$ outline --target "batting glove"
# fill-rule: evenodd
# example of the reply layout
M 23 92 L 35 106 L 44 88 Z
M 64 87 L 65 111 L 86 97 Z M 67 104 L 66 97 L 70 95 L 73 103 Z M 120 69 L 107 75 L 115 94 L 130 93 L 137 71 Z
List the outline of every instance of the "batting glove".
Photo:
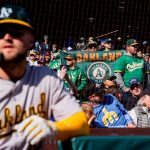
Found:
M 33 115 L 28 118 L 27 118 L 20 123 L 16 125 L 15 125 L 14 129 L 17 130 L 19 136 L 20 135 L 21 135 L 25 137 L 28 143 L 29 141 L 31 145 L 35 145 L 36 144 L 44 138 L 48 136 L 50 136 L 54 137 L 57 133 L 57 129 L 54 123 L 50 121 L 46 120 L 45 119 L 35 115 Z

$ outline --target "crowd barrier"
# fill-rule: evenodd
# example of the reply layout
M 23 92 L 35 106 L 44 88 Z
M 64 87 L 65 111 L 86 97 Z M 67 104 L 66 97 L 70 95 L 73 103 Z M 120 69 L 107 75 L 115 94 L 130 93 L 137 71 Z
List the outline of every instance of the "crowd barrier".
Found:
M 90 130 L 90 134 L 89 136 L 85 136 L 75 137 L 65 142 L 57 141 L 54 139 L 53 139 L 48 143 L 45 146 L 47 150 L 108 150 L 150 150 L 150 128 L 108 128 L 110 129 L 102 128 L 94 128 Z
M 78 137 L 72 138 L 69 145 L 67 142 L 65 146 L 61 146 L 64 145 L 60 142 L 57 144 L 59 144 L 58 149 L 61 150 L 150 150 L 150 136 L 87 136 L 83 137 Z

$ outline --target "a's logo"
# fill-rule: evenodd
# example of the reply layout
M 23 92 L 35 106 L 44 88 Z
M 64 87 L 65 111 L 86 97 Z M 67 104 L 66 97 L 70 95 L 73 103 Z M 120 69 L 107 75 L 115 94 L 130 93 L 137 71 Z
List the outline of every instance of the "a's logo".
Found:
M 106 63 L 102 62 L 96 62 L 94 63 L 93 63 L 88 67 L 87 74 L 88 77 L 91 82 L 100 83 L 102 82 L 104 77 L 106 76 L 110 76 L 111 74 L 111 69 Z
M 12 12 L 12 10 L 13 9 L 9 8 L 2 7 L 0 11 L 0 18 L 5 18 L 9 17 Z

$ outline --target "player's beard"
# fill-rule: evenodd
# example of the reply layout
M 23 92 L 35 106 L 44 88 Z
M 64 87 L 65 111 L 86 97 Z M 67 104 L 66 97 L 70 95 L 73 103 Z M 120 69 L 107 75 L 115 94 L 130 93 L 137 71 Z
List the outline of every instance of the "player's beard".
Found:
M 21 62 L 26 59 L 27 53 L 28 52 L 23 52 L 25 53 L 18 53 L 14 58 L 10 59 L 9 60 L 5 58 L 5 57 L 1 52 L 0 55 L 0 66 L 4 65 L 5 64 L 9 64 L 7 63 L 11 64 L 9 63 L 13 64 L 17 64 Z

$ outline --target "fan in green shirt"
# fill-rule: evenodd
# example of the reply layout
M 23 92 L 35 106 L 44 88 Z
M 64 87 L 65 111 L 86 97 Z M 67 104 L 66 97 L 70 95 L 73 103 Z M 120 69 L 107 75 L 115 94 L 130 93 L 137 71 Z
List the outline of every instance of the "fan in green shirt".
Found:
M 68 68 L 65 67 L 67 66 L 63 66 L 61 69 L 60 76 L 60 78 L 64 80 L 64 84 L 66 88 L 67 89 L 73 94 L 76 96 L 80 96 L 79 95 L 86 86 L 87 84 L 87 78 L 84 72 L 77 66 L 76 65 L 76 60 L 77 62 L 76 56 L 72 54 L 73 55 L 68 55 L 65 57 L 67 65 Z
M 133 39 L 129 39 L 127 42 L 126 47 L 127 53 L 120 57 L 116 62 L 114 68 L 114 74 L 117 78 L 116 81 L 122 90 L 125 92 L 129 91 L 129 84 L 130 80 L 134 78 L 138 79 L 141 83 L 143 82 L 144 70 L 144 60 L 141 58 L 137 56 L 137 51 L 139 43 L 135 42 L 137 41 Z

